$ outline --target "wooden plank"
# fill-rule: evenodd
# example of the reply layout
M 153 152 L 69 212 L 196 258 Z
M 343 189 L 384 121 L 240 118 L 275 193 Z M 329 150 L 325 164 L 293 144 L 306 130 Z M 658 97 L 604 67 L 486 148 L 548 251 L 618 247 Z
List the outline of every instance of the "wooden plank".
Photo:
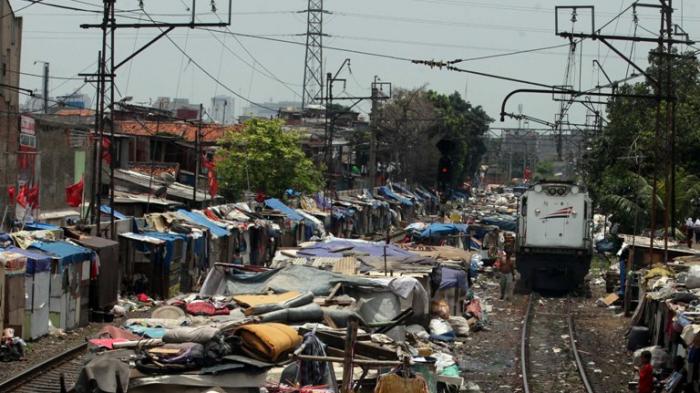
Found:
M 355 354 L 378 360 L 398 360 L 396 353 L 392 350 L 379 346 L 370 342 L 357 341 L 355 345 Z M 317 331 L 316 334 L 320 340 L 329 346 L 338 349 L 343 350 L 345 342 L 345 337 L 326 332 Z
M 357 259 L 350 257 L 344 257 L 335 263 L 332 270 L 333 272 L 342 274 L 347 275 L 357 275 Z

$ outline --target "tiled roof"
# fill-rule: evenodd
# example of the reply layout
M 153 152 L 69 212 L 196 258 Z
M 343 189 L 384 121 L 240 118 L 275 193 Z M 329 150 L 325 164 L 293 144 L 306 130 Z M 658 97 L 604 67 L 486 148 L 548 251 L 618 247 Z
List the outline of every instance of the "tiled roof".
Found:
M 116 128 L 122 134 L 137 136 L 151 136 L 167 134 L 178 137 L 180 137 L 189 142 L 195 142 L 196 133 L 198 128 L 196 125 L 181 121 L 161 122 L 151 121 L 140 121 L 126 120 L 115 122 Z M 237 131 L 241 129 L 242 125 L 234 125 L 224 126 L 217 124 L 203 124 L 200 136 L 200 141 L 204 143 L 212 143 L 217 141 L 223 137 L 225 131 L 230 130 Z
M 71 116 L 90 117 L 95 116 L 95 111 L 91 109 L 68 108 L 64 108 L 66 109 L 61 109 L 52 114 L 62 116 Z

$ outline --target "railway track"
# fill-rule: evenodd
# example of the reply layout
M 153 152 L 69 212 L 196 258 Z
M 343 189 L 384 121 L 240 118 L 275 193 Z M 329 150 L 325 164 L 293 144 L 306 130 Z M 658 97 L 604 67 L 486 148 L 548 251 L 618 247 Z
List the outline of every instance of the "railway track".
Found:
M 0 382 L 0 392 L 27 393 L 52 393 L 61 391 L 61 378 L 64 378 L 65 386 L 70 387 L 77 379 L 83 364 L 83 358 L 87 353 L 87 343 L 83 343 L 31 367 L 23 372 L 12 377 L 4 381 Z
M 591 393 L 595 392 L 587 376 L 585 367 L 579 354 L 577 348 L 573 316 L 570 309 L 571 303 L 569 299 L 543 299 L 533 293 L 529 298 L 522 331 L 521 344 L 521 370 L 524 393 L 550 392 Z M 544 311 L 537 311 L 536 306 L 544 306 Z

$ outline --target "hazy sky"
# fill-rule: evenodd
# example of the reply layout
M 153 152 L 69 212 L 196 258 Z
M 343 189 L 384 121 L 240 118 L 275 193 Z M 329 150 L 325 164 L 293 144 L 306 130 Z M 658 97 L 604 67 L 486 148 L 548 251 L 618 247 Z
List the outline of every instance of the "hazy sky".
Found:
M 601 26 L 634 1 L 628 0 L 568 1 L 509 0 L 505 1 L 481 0 L 326 0 L 324 6 L 331 14 L 325 18 L 325 45 L 412 59 L 466 59 L 567 43 L 554 34 L 554 6 L 570 4 L 593 4 L 596 8 L 596 27 Z M 198 63 L 227 87 L 251 101 L 300 100 L 304 57 L 304 46 L 239 36 L 198 30 L 178 28 L 169 36 Z M 370 83 L 375 75 L 397 87 L 409 88 L 423 86 L 445 93 L 458 91 L 474 104 L 482 106 L 496 121 L 492 127 L 513 126 L 513 119 L 502 123 L 497 119 L 502 99 L 510 91 L 528 85 L 442 70 L 434 70 L 408 62 L 333 50 L 324 50 L 326 69 L 334 72 L 346 57 L 352 60 L 352 74 L 342 73 L 348 80 L 345 94 L 340 84 L 334 94 L 368 95 Z M 22 72 L 40 74 L 42 65 L 33 63 L 38 60 L 51 62 L 51 75 L 58 77 L 75 77 L 77 73 L 94 71 L 101 34 L 99 30 L 82 30 L 80 23 L 99 23 L 101 17 L 96 13 L 63 10 L 38 3 L 18 12 L 24 19 L 24 36 L 22 52 Z M 233 95 L 188 61 L 170 41 L 162 39 L 120 70 L 117 77 L 119 90 L 123 96 L 133 96 L 135 102 L 147 102 L 160 96 L 185 97 L 194 103 L 208 104 L 215 94 Z M 306 0 L 233 0 L 232 32 L 265 36 L 304 43 L 306 15 L 294 12 L 306 8 Z M 458 67 L 554 85 L 563 85 L 567 62 L 568 47 L 560 47 L 524 54 L 463 62 Z M 598 58 L 612 79 L 623 79 L 628 72 L 626 63 L 598 42 L 584 40 L 582 58 L 578 54 L 572 73 L 584 90 L 606 81 L 592 63 Z M 552 121 L 559 105 L 546 95 L 519 95 L 510 101 L 507 111 L 517 112 L 519 103 L 527 115 Z M 143 0 L 146 10 L 155 20 L 187 21 L 187 8 L 193 0 Z M 674 0 L 674 22 L 680 24 L 694 38 L 700 38 L 700 5 L 694 0 Z M 156 29 L 122 29 L 117 32 L 117 61 L 160 32 Z M 658 10 L 640 9 L 637 35 L 650 36 L 659 29 Z M 611 34 L 634 34 L 635 27 L 630 10 L 602 31 Z M 83 84 L 80 80 L 51 79 L 51 96 L 68 94 Z M 100 11 L 102 2 L 94 0 L 44 0 L 45 3 Z M 138 12 L 138 0 L 117 0 L 117 10 L 135 10 L 119 14 L 149 22 L 148 16 Z M 200 20 L 217 21 L 218 17 L 210 12 L 210 0 L 198 0 Z M 635 45 L 633 57 L 642 65 L 646 65 L 646 53 L 655 45 L 641 43 Z M 24 88 L 40 89 L 42 79 L 24 74 L 20 83 Z M 570 111 L 570 121 L 581 122 L 586 118 L 581 105 Z M 575 26 L 578 31 L 590 26 L 590 17 L 581 11 Z M 228 1 L 215 0 L 218 16 L 226 17 Z M 629 42 L 615 42 L 616 47 L 628 54 L 632 49 Z M 30 4 L 27 0 L 11 0 L 15 10 Z M 559 18 L 567 29 L 572 28 L 568 12 Z M 80 91 L 94 96 L 94 87 L 87 85 Z M 236 97 L 236 112 L 248 104 Z M 360 108 L 367 112 L 370 103 L 363 103 Z

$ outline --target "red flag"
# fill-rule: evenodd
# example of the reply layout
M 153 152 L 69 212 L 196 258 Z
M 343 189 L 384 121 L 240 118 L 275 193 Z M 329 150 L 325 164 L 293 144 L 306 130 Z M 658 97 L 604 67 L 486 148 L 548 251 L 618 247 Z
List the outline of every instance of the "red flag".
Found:
M 28 204 L 27 193 L 28 195 L 28 187 L 27 185 L 24 185 L 20 186 L 16 201 L 21 207 L 26 208 Z
M 79 182 L 69 186 L 66 189 L 66 202 L 69 206 L 74 207 L 78 207 L 82 202 L 84 183 L 82 177 Z
M 111 143 L 111 142 L 107 137 L 103 137 L 101 146 L 102 150 L 101 156 L 103 160 L 109 164 L 111 164 L 112 158 L 110 151 Z
M 27 201 L 28 201 L 30 207 L 35 208 L 39 206 L 39 189 L 38 185 L 28 189 L 27 197 Z
M 216 177 L 216 173 L 214 169 L 209 169 L 208 173 L 209 191 L 211 197 L 213 198 L 217 195 L 218 191 L 218 181 Z
M 203 155 L 202 166 L 208 170 L 208 177 L 209 193 L 212 198 L 216 196 L 218 192 L 218 181 L 216 175 L 215 165 L 213 161 L 208 159 L 206 155 Z
M 8 189 L 8 199 L 9 201 L 13 201 L 15 199 L 16 189 L 14 186 L 9 186 Z

